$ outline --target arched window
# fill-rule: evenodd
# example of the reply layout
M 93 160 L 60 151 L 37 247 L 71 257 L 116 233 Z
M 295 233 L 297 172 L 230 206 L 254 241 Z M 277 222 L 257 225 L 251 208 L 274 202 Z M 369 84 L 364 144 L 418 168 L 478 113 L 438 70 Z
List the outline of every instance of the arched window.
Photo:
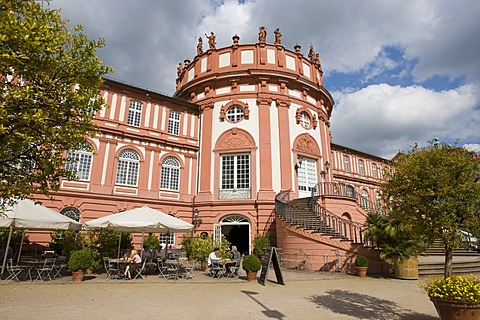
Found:
M 80 221 L 81 216 L 80 213 L 79 209 L 78 209 L 74 207 L 64 207 L 60 212 L 61 214 L 70 218 L 76 221 Z
M 367 190 L 362 190 L 361 199 L 362 203 L 361 204 L 363 209 L 369 210 L 369 203 L 368 194 Z
M 356 194 L 355 196 L 356 191 L 355 193 L 355 189 L 354 187 L 350 185 L 346 185 L 346 195 L 349 197 L 355 198 Z
M 85 150 L 72 151 L 72 150 L 68 151 L 66 159 L 65 168 L 66 171 L 71 171 L 78 180 L 83 181 L 90 181 L 90 176 L 92 161 L 93 156 L 91 151 L 83 149 Z
M 164 159 L 162 163 L 161 176 L 160 188 L 165 189 L 177 191 L 179 190 L 180 168 L 180 163 L 178 159 L 174 157 L 169 156 Z
M 376 212 L 380 213 L 382 210 L 381 196 L 380 195 L 377 191 L 375 194 L 376 206 Z
M 139 170 L 139 166 L 140 158 L 137 152 L 131 149 L 125 149 L 120 152 L 118 161 L 116 177 L 116 183 L 122 185 L 133 186 L 137 186 Z

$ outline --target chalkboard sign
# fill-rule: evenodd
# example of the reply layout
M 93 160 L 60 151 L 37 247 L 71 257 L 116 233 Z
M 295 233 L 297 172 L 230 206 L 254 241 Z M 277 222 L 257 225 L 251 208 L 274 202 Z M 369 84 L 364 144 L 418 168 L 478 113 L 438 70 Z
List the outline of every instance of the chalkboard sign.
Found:
M 265 254 L 263 259 L 262 264 L 261 274 L 258 281 L 260 284 L 265 285 L 265 283 L 270 265 L 273 265 L 277 281 L 277 283 L 284 285 L 283 279 L 281 271 L 278 257 L 276 248 L 275 247 L 272 247 L 265 249 Z

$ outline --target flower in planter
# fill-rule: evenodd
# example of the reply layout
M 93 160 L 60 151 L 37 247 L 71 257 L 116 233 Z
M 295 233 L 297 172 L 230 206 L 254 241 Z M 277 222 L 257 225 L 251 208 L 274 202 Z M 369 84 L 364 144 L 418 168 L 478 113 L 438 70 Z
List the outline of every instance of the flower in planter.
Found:
M 462 302 L 475 304 L 480 303 L 480 278 L 473 276 L 474 275 L 466 276 L 455 275 L 450 277 L 433 279 L 422 284 L 422 287 L 431 299 L 436 299 L 453 300 Z

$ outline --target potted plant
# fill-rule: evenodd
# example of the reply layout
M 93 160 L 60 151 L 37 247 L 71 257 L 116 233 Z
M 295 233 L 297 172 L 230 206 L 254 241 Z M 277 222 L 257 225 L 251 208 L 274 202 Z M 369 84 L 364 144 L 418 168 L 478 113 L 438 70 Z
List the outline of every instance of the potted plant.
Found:
M 361 255 L 357 255 L 356 259 L 355 260 L 355 265 L 358 277 L 366 277 L 368 266 L 368 262 L 367 258 Z
M 438 278 L 425 282 L 421 285 L 431 300 L 434 304 L 441 320 L 449 319 L 472 320 L 480 318 L 480 278 L 473 276 L 465 276 L 456 275 L 444 278 Z
M 366 228 L 364 232 L 365 238 L 372 241 L 381 251 L 380 258 L 386 262 L 392 265 L 395 277 L 402 279 L 418 279 L 418 261 L 417 256 L 421 246 L 421 242 L 415 236 L 408 224 L 402 222 L 399 215 L 393 212 L 388 217 L 377 213 L 370 213 L 367 218 L 366 223 Z
M 252 254 L 253 255 L 247 255 L 243 258 L 242 267 L 246 272 L 247 274 L 247 279 L 248 281 L 252 281 L 256 280 L 256 276 L 258 271 L 260 270 L 262 265 L 260 260 L 257 256 Z
M 265 254 L 265 250 L 269 247 L 271 247 L 270 240 L 268 236 L 263 236 L 259 234 L 257 234 L 254 239 L 253 242 L 253 254 L 262 259 Z
M 98 255 L 96 251 L 90 248 L 84 248 L 73 252 L 70 257 L 67 266 L 72 272 L 72 281 L 77 282 L 83 281 L 83 277 L 86 270 L 91 267 L 96 268 L 99 266 L 97 255 Z

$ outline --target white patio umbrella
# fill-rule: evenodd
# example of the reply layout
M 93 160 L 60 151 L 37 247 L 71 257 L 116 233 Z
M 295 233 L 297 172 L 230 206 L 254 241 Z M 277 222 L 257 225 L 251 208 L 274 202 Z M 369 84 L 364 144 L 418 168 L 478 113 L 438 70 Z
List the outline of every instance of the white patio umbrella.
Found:
M 162 233 L 177 233 L 188 232 L 192 230 L 194 226 L 191 224 L 162 212 L 151 208 L 145 205 L 145 206 L 109 215 L 86 222 L 85 225 L 90 228 L 101 228 L 118 232 L 126 232 L 130 233 L 135 232 L 142 232 L 142 243 L 143 241 L 143 233 L 153 233 L 157 232 Z
M 70 230 L 77 231 L 81 229 L 81 224 L 78 222 L 42 205 L 36 204 L 31 199 L 25 199 L 18 201 L 14 206 L 7 206 L 0 209 L 0 228 L 8 228 L 10 229 L 6 246 L 10 246 L 10 241 L 13 229 L 46 230 Z M 0 276 L 3 274 L 7 258 L 6 253 L 2 263 L 2 268 Z

